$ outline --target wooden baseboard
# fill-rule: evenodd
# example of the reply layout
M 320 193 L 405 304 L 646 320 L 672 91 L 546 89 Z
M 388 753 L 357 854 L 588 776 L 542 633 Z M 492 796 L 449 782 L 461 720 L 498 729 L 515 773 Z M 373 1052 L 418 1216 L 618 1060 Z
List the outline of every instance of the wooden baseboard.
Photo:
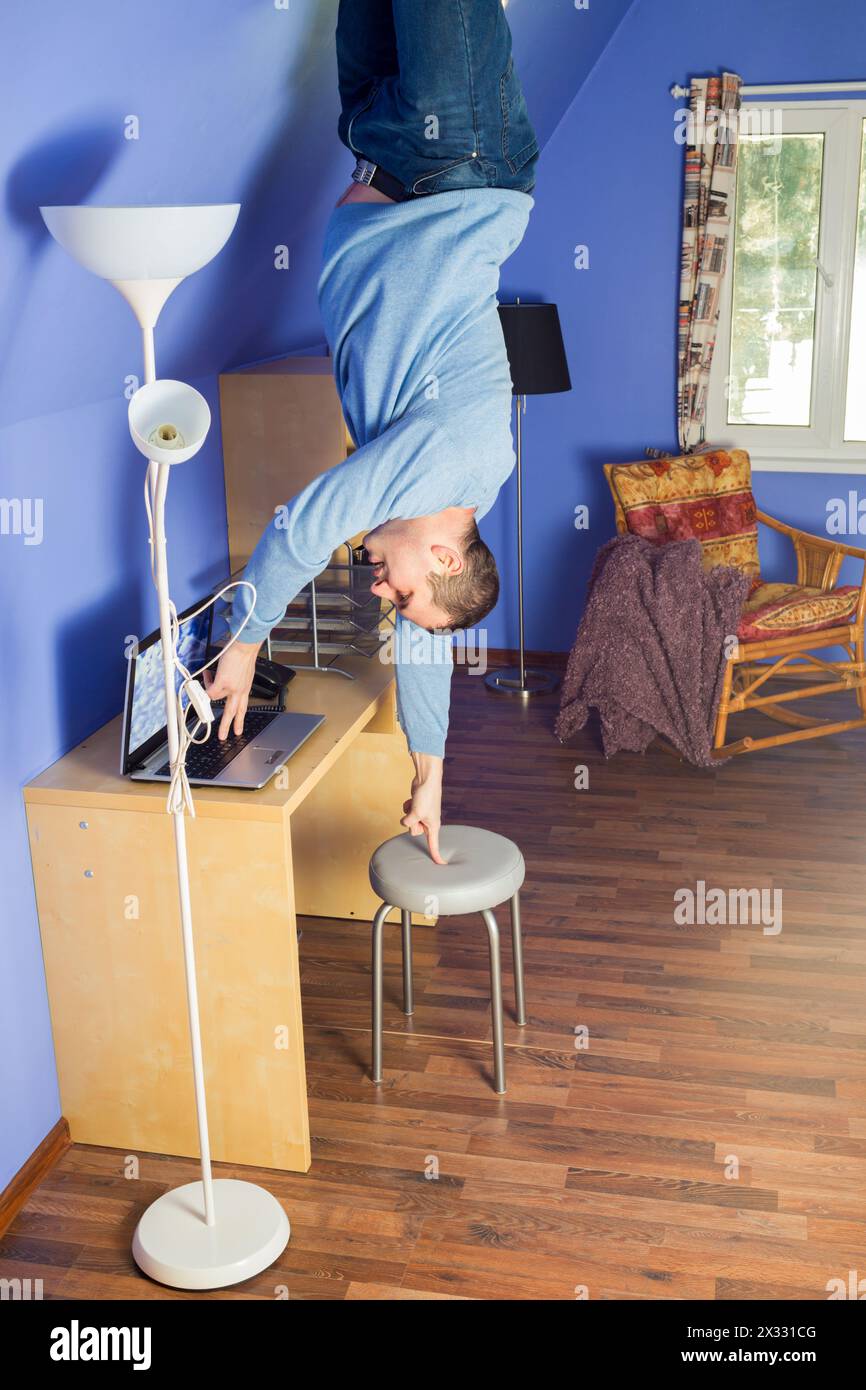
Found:
M 0 1195 L 0 1236 L 4 1233 L 18 1212 L 70 1145 L 71 1140 L 67 1121 L 62 1116 Z

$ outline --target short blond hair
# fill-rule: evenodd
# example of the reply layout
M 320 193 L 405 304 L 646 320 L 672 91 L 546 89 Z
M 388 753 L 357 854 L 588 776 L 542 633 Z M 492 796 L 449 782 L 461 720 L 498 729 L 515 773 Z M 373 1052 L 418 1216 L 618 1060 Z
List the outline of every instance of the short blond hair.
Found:
M 457 574 L 450 576 L 431 572 L 428 576 L 434 602 L 448 616 L 450 627 L 455 630 L 473 627 L 482 621 L 495 606 L 499 595 L 499 578 L 495 559 L 491 551 L 481 538 L 476 523 L 472 520 L 462 542 L 463 569 Z

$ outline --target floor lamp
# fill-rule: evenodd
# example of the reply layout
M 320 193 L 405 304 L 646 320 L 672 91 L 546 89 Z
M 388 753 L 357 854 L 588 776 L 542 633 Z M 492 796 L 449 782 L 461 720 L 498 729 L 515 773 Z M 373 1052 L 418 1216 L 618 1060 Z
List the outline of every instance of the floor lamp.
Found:
M 209 429 L 210 413 L 205 398 L 185 383 L 155 379 L 154 330 L 160 311 L 177 284 L 217 255 L 233 231 L 239 211 L 238 204 L 179 207 L 42 207 L 41 213 L 51 234 L 79 264 L 115 285 L 133 309 L 142 331 L 145 382 L 129 403 L 129 423 L 134 443 L 148 460 L 148 498 L 151 505 L 152 568 L 157 589 L 165 682 L 167 731 L 171 766 L 177 766 L 180 738 L 164 512 L 170 469 L 199 452 Z M 183 796 L 170 794 L 169 807 L 173 819 L 195 1098 L 202 1180 L 173 1189 L 151 1204 L 140 1219 L 133 1239 L 133 1255 L 140 1268 L 155 1280 L 174 1287 L 198 1290 L 222 1287 L 246 1280 L 272 1264 L 285 1247 L 291 1230 L 284 1209 L 266 1189 L 244 1181 L 212 1178 L 196 977 Z
M 552 691 L 558 683 L 558 677 L 549 672 L 527 668 L 525 657 L 523 550 L 523 472 L 522 419 L 527 395 L 556 393 L 571 390 L 571 385 L 556 304 L 521 304 L 519 300 L 514 304 L 499 305 L 499 311 L 508 357 L 514 395 L 517 399 L 516 422 L 517 536 L 519 643 L 519 665 L 489 673 L 486 677 L 486 685 L 493 690 L 526 698 Z

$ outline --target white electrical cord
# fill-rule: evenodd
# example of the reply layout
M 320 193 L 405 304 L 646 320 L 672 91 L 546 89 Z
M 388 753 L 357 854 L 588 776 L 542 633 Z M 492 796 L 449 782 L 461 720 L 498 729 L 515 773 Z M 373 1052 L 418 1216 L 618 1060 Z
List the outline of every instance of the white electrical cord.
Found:
M 176 694 L 177 706 L 178 746 L 177 756 L 170 764 L 171 773 L 166 806 L 169 814 L 187 809 L 193 818 L 196 813 L 185 765 L 187 753 L 191 744 L 207 743 L 214 720 L 214 713 L 206 691 L 198 676 L 213 665 L 238 639 L 252 616 L 257 594 L 255 586 L 248 580 L 236 580 L 227 584 L 198 608 L 185 616 L 184 622 L 191 621 L 233 589 L 243 587 L 251 591 L 252 599 L 250 608 L 239 629 L 222 648 L 193 675 L 181 661 L 178 652 L 180 625 L 175 604 L 169 599 L 171 626 L 171 655 L 173 667 L 182 678 Z M 148 468 L 145 477 L 144 493 L 148 524 L 151 574 L 156 587 L 154 520 L 155 469 Z M 187 722 L 187 712 L 191 704 L 198 717 L 190 727 Z M 205 737 L 196 737 L 203 728 Z

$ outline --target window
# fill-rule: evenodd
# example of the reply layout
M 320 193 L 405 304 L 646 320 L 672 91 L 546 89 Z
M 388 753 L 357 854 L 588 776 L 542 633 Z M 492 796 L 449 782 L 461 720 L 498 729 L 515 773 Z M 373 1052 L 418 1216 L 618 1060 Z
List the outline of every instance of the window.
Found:
M 730 241 L 708 404 L 706 435 L 711 442 L 748 448 L 757 468 L 866 472 L 866 101 L 743 103 L 743 113 L 755 113 L 741 128 Z

